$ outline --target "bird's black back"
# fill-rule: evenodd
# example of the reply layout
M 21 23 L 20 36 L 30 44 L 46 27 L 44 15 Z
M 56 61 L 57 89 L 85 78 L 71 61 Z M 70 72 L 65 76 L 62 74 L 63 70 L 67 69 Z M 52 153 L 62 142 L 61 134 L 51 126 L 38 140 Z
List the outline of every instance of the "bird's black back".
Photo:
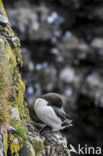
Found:
M 47 101 L 48 101 L 48 104 L 51 105 L 61 108 L 63 106 L 63 102 L 61 96 L 59 94 L 55 93 L 48 93 L 43 95 L 39 98 L 42 98 Z

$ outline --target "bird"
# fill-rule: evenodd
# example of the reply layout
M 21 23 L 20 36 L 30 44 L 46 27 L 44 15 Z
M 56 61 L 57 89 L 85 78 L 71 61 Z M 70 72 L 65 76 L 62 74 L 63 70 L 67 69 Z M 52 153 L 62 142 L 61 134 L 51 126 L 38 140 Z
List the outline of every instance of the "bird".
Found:
M 49 93 L 45 94 L 41 96 L 36 99 L 33 105 L 35 114 L 36 115 L 36 119 L 38 119 L 38 121 L 43 123 L 52 129 L 53 132 L 59 131 L 71 126 L 72 126 L 72 120 L 71 120 L 69 115 L 65 113 L 66 112 L 62 109 L 63 105 L 63 101 L 60 95 L 56 93 Z

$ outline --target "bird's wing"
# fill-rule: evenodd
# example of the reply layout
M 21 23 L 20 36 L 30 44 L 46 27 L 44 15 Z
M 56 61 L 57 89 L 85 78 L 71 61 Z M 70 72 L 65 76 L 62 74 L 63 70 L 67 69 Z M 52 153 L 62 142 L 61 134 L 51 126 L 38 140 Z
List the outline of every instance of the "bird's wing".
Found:
M 57 115 L 57 116 L 61 118 L 62 120 L 63 121 L 67 119 L 71 120 L 71 117 L 62 110 L 57 107 L 53 106 L 52 107 Z

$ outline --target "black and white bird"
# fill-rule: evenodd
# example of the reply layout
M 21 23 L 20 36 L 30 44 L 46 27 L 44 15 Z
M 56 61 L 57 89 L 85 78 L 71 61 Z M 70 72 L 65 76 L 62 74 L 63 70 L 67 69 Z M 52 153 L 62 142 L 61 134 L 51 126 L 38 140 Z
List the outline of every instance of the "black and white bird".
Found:
M 67 127 L 73 126 L 72 125 L 72 119 L 71 121 L 70 116 L 67 115 L 62 108 L 63 107 L 63 103 L 62 99 L 60 95 L 55 93 L 50 93 L 43 95 L 36 99 L 33 105 L 35 114 L 36 116 L 36 120 L 37 122 L 41 122 L 52 128 L 52 131 L 57 131 L 65 129 Z M 35 120 L 35 117 L 32 119 Z

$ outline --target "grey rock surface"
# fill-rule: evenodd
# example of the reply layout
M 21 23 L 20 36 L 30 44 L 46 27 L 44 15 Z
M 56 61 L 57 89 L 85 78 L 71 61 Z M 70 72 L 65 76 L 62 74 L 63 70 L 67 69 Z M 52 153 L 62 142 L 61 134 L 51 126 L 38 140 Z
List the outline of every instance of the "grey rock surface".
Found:
M 31 144 L 28 142 L 27 141 L 23 147 L 20 152 L 20 156 L 25 156 L 23 155 L 28 156 L 35 156 L 35 152 L 33 147 L 32 144 Z

